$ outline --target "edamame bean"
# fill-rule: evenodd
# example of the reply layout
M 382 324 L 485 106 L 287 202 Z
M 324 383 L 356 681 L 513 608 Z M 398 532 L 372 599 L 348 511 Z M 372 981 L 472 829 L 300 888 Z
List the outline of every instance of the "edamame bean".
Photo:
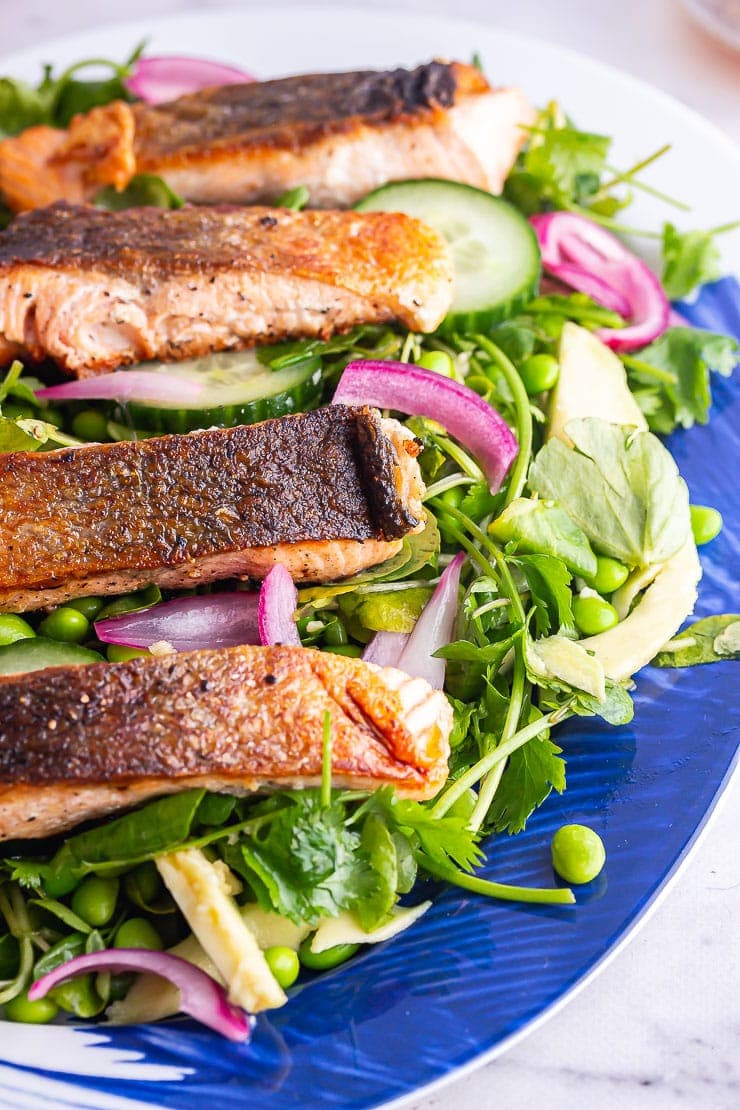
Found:
M 454 377 L 454 365 L 450 356 L 446 353 L 442 351 L 428 351 L 422 355 L 417 364 L 418 366 L 428 370 L 433 371 L 447 377 Z
M 92 409 L 79 411 L 73 418 L 71 425 L 73 434 L 81 439 L 94 442 L 103 442 L 108 440 L 107 419 L 101 412 Z
M 329 646 L 327 648 L 328 652 L 350 658 L 359 658 L 362 654 L 362 649 L 359 645 L 348 643 L 343 645 Z
M 578 630 L 585 636 L 595 635 L 608 630 L 616 625 L 619 620 L 618 614 L 615 608 L 601 597 L 585 596 L 577 596 L 573 602 L 573 615 Z
M 610 594 L 623 585 L 629 574 L 629 569 L 623 564 L 614 558 L 602 556 L 597 556 L 597 569 L 595 574 L 589 581 L 589 585 L 601 594 Z
M 340 944 L 316 953 L 311 951 L 312 936 L 308 936 L 300 946 L 298 953 L 301 964 L 312 970 L 327 970 L 335 967 L 344 962 L 356 953 L 360 946 L 356 944 Z
M 559 364 L 557 359 L 552 355 L 545 353 L 531 355 L 519 366 L 519 372 L 528 394 L 532 395 L 550 390 L 555 384 L 559 375 Z
M 71 903 L 73 911 L 86 922 L 95 927 L 103 926 L 111 919 L 115 911 L 119 890 L 119 880 L 115 878 L 106 878 L 98 876 L 90 876 L 81 883 L 74 892 Z
M 335 616 L 330 619 L 325 628 L 323 635 L 326 644 L 333 647 L 346 645 L 348 642 L 348 637 L 346 629 L 343 623 L 338 617 Z
M 10 644 L 22 639 L 35 637 L 35 633 L 31 625 L 18 615 L 13 613 L 0 613 L 0 646 Z
M 148 861 L 138 866 L 125 877 L 124 884 L 127 895 L 136 905 L 150 906 L 162 891 L 162 882 L 156 867 L 153 861 Z
M 81 613 L 90 621 L 95 619 L 104 605 L 103 599 L 92 596 L 90 597 L 84 597 L 66 602 L 66 607 L 74 609 Z
M 598 876 L 603 868 L 606 857 L 604 845 L 599 835 L 589 827 L 578 824 L 571 824 L 560 827 L 554 835 L 551 845 L 552 864 L 555 870 L 566 882 L 576 884 L 588 883 Z
M 57 1015 L 58 1007 L 50 997 L 45 997 L 31 1002 L 27 996 L 27 992 L 23 992 L 5 1004 L 5 1016 L 8 1021 L 36 1024 L 43 1024 L 51 1021 Z
M 708 543 L 716 537 L 723 528 L 723 519 L 719 511 L 711 507 L 698 505 L 690 505 L 691 527 L 695 543 L 700 546 Z
M 133 648 L 124 645 L 108 644 L 106 650 L 106 655 L 109 662 L 115 663 L 124 662 L 141 657 L 147 656 L 151 653 L 146 649 Z
M 270 970 L 280 986 L 286 989 L 293 985 L 297 978 L 300 970 L 300 964 L 297 953 L 291 948 L 284 946 L 271 946 L 264 951 L 264 955 Z
M 122 923 L 116 932 L 114 940 L 114 947 L 121 948 L 138 948 L 154 950 L 163 950 L 163 942 L 153 925 L 147 919 L 140 917 L 133 917 Z
M 90 627 L 90 623 L 85 615 L 78 610 L 68 606 L 61 606 L 48 614 L 38 627 L 38 634 L 64 643 L 80 643 L 88 637 Z

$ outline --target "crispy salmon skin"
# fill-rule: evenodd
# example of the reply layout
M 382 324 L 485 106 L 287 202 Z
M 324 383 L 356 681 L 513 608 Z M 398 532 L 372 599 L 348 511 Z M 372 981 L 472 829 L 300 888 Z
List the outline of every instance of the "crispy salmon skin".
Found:
M 381 420 L 374 409 L 337 406 L 248 426 L 38 453 L 0 453 L 0 609 L 23 612 L 84 595 L 118 593 L 152 582 L 168 588 L 184 588 L 235 576 L 263 578 L 275 563 L 285 564 L 296 581 L 320 581 L 343 577 L 397 554 L 404 535 L 420 528 L 425 518 L 421 500 L 424 489 L 417 462 L 418 442 L 394 420 Z
M 201 785 L 213 791 L 244 793 L 262 788 L 315 786 L 321 781 L 322 743 L 325 714 L 330 716 L 332 734 L 332 773 L 334 785 L 366 790 L 392 783 L 403 797 L 431 798 L 446 781 L 452 711 L 443 693 L 399 671 L 300 647 L 244 647 L 136 659 L 127 663 L 53 668 L 23 676 L 0 678 L 0 839 L 44 837 L 157 796 Z
M 82 378 L 148 359 L 179 360 L 291 337 L 327 337 L 357 324 L 399 321 L 413 331 L 433 331 L 449 309 L 453 295 L 453 268 L 444 239 L 422 222 L 399 213 L 305 212 L 264 208 L 185 208 L 174 211 L 143 207 L 115 213 L 61 203 L 16 218 L 0 237 L 0 365 L 21 352 L 24 358 L 38 361 L 49 357 L 68 372 Z
M 435 61 L 410 70 L 323 73 L 209 89 L 160 105 L 113 103 L 75 118 L 67 132 L 38 126 L 0 143 L 0 192 L 13 210 L 22 211 L 63 199 L 75 202 L 91 200 L 104 184 L 121 190 L 136 173 L 160 174 L 183 198 L 199 203 L 274 201 L 287 189 L 305 184 L 314 207 L 347 206 L 386 181 L 439 176 L 499 192 L 534 119 L 534 112 L 518 89 L 492 89 L 481 73 L 471 65 Z

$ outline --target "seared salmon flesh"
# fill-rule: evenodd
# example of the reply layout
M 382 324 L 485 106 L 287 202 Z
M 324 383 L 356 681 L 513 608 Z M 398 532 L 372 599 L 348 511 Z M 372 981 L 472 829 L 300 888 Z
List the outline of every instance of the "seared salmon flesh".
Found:
M 296 581 L 320 581 L 346 576 L 397 554 L 405 534 L 419 529 L 424 519 L 422 482 L 416 458 L 419 442 L 394 420 L 381 420 L 374 409 L 337 406 L 248 426 L 38 453 L 0 453 L 0 610 L 24 612 L 80 596 L 124 592 L 152 582 L 167 588 L 184 588 L 236 576 L 263 578 L 277 562 L 286 566 Z
M 185 208 L 174 211 L 143 207 L 116 213 L 61 203 L 17 218 L 0 237 L 0 367 L 16 356 L 38 361 L 49 357 L 68 372 L 82 378 L 148 359 L 178 360 L 290 337 L 327 337 L 357 324 L 398 321 L 413 331 L 429 331 L 439 326 L 453 298 L 453 269 L 444 240 L 419 220 L 397 213 L 326 212 L 260 208 Z
M 534 122 L 534 112 L 518 89 L 492 89 L 477 68 L 459 63 L 432 62 L 412 70 L 324 73 L 208 89 L 159 106 L 119 101 L 74 118 L 67 132 L 38 125 L 0 143 L 0 192 L 12 210 L 22 211 L 64 199 L 77 203 L 91 200 L 102 186 L 123 189 L 136 173 L 159 174 L 183 198 L 198 203 L 274 201 L 286 190 L 304 184 L 309 190 L 311 207 L 347 206 L 387 181 L 434 177 L 457 180 L 498 193 L 526 137 L 525 127 Z
M 335 786 L 369 790 L 388 783 L 408 798 L 432 797 L 446 781 L 452 711 L 443 693 L 396 670 L 301 647 L 243 647 L 136 659 L 127 663 L 51 668 L 26 675 L 0 678 L 0 839 L 44 837 L 158 796 L 194 787 L 241 794 L 259 789 L 316 786 L 321 780 L 324 715 L 330 713 L 332 736 L 332 775 Z

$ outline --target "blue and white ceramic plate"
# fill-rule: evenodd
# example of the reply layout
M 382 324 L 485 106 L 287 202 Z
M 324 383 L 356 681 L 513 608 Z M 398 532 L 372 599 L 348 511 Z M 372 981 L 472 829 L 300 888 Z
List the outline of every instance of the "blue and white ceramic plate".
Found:
M 569 787 L 564 797 L 552 798 L 520 837 L 490 844 L 487 873 L 504 881 L 547 886 L 553 879 L 547 848 L 552 832 L 565 821 L 584 821 L 598 830 L 606 842 L 609 863 L 603 876 L 580 891 L 574 908 L 516 907 L 439 889 L 432 910 L 411 931 L 298 988 L 286 1008 L 260 1020 L 252 1045 L 235 1047 L 187 1020 L 137 1028 L 3 1026 L 0 1041 L 0 1106 L 37 1108 L 220 1107 L 283 1108 L 379 1106 L 433 1082 L 506 1043 L 567 996 L 624 940 L 683 859 L 727 781 L 740 737 L 740 716 L 731 696 L 731 662 L 689 671 L 645 670 L 639 677 L 635 723 L 617 730 L 587 720 L 564 727 L 558 737 L 568 756 Z M 411 63 L 437 55 L 466 58 L 479 51 L 494 82 L 520 84 L 535 103 L 557 98 L 582 126 L 615 135 L 614 162 L 626 167 L 670 140 L 674 151 L 656 166 L 650 180 L 695 205 L 688 219 L 693 226 L 716 226 L 736 218 L 740 162 L 729 140 L 686 108 L 625 75 L 558 48 L 470 24 L 408 15 L 272 9 L 181 16 L 77 35 L 3 60 L 0 71 L 37 79 L 42 61 L 64 64 L 88 56 L 122 57 L 140 38 L 148 37 L 151 52 L 185 52 L 231 61 L 266 77 L 304 70 Z M 716 402 L 710 426 L 675 435 L 670 444 L 696 502 L 719 506 L 727 523 L 722 535 L 704 550 L 699 614 L 736 610 L 730 568 L 740 564 L 740 532 L 735 489 L 740 466 L 740 390 L 738 381 L 715 381 Z M 740 287 L 726 279 L 706 288 L 695 304 L 681 309 L 698 325 L 740 334 Z M 669 213 L 644 196 L 629 214 L 634 225 L 658 227 Z

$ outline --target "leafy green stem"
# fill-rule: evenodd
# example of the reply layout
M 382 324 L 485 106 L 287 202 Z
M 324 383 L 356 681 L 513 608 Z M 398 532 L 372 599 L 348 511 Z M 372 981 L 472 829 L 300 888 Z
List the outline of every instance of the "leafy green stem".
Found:
M 520 496 L 524 488 L 532 452 L 532 422 L 529 398 L 519 373 L 514 365 L 495 343 L 483 335 L 477 334 L 474 338 L 479 347 L 487 353 L 504 377 L 513 395 L 516 415 L 516 429 L 519 446 L 519 451 L 512 467 L 504 503 L 506 504 Z
M 540 904 L 570 905 L 575 903 L 573 892 L 568 888 L 560 888 L 542 889 L 522 887 L 499 883 L 468 874 L 455 868 L 443 865 L 423 854 L 418 854 L 417 859 L 420 865 L 431 874 L 469 891 L 493 897 L 501 900 Z
M 452 783 L 431 808 L 430 812 L 433 817 L 438 818 L 444 816 L 455 802 L 499 763 L 507 758 L 515 751 L 567 717 L 570 712 L 572 701 L 568 702 L 514 733 L 508 740 L 503 741 L 474 764 L 462 775 Z
M 507 711 L 501 734 L 501 742 L 508 741 L 516 732 L 522 712 L 526 679 L 526 670 L 521 639 L 514 646 L 514 667 Z M 481 781 L 477 800 L 470 818 L 469 827 L 476 832 L 480 829 L 487 815 L 504 771 L 505 763 L 502 761 L 483 777 Z

